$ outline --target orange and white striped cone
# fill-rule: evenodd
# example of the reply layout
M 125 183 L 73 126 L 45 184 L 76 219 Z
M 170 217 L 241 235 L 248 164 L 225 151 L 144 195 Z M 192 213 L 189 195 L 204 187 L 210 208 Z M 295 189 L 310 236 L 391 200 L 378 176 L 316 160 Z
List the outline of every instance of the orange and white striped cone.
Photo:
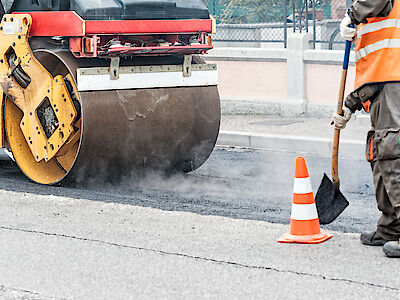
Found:
M 314 244 L 321 243 L 332 237 L 332 235 L 321 231 L 318 215 L 313 194 L 310 180 L 305 160 L 302 156 L 296 159 L 296 164 L 294 184 L 293 200 L 290 227 L 290 231 L 281 236 L 277 241 L 281 243 L 299 243 Z

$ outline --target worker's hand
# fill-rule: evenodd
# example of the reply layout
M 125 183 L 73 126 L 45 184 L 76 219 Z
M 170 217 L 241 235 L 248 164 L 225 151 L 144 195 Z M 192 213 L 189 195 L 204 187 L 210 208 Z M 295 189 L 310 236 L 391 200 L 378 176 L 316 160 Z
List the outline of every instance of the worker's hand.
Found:
M 355 37 L 357 32 L 355 28 L 351 28 L 350 25 L 351 23 L 352 25 L 352 21 L 348 14 L 346 13 L 345 17 L 343 19 L 340 24 L 340 33 L 341 35 L 344 39 L 349 41 L 353 41 Z
M 347 123 L 350 119 L 353 113 L 349 108 L 345 106 L 343 109 L 344 114 L 342 116 L 336 113 L 333 114 L 331 122 L 331 125 L 335 125 L 335 128 L 341 130 L 345 128 Z

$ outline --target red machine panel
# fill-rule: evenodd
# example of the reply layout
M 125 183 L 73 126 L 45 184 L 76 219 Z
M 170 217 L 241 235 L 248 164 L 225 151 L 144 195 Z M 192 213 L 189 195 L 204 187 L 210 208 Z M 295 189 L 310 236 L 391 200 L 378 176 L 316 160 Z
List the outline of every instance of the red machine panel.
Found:
M 188 33 L 207 32 L 212 32 L 212 20 L 207 20 L 135 20 L 113 21 L 86 21 L 86 34 L 158 34 Z
M 30 31 L 30 35 L 33 36 L 85 36 L 85 22 L 79 15 L 72 11 L 53 11 L 49 12 L 15 12 L 12 14 L 27 14 L 31 15 L 32 19 L 32 25 Z
M 74 37 L 90 35 L 140 34 L 163 34 L 186 33 L 195 33 L 199 32 L 208 33 L 212 32 L 212 19 L 198 20 L 122 20 L 100 21 L 84 21 L 77 13 L 70 11 L 50 11 L 48 12 L 27 12 L 33 18 L 33 23 L 30 32 L 31 36 L 65 36 Z M 20 14 L 25 12 L 15 12 Z

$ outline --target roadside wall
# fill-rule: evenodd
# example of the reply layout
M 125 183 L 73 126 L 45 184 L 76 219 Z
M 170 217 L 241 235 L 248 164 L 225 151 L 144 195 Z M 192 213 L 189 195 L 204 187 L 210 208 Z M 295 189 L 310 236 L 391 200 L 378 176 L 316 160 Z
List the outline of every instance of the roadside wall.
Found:
M 343 51 L 337 50 L 310 50 L 311 35 L 297 33 L 288 35 L 288 49 L 248 48 L 231 48 L 217 47 L 204 57 L 210 63 L 217 63 L 219 70 L 219 87 L 224 114 L 267 114 L 329 116 L 335 110 L 337 99 L 342 69 Z M 346 94 L 351 93 L 354 83 L 355 73 L 354 54 L 352 52 L 346 88 Z

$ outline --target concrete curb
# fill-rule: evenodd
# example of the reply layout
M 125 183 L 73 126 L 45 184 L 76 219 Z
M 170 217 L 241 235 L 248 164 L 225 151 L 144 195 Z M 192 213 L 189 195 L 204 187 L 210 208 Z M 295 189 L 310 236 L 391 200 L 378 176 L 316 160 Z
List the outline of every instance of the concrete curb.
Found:
M 220 133 L 217 141 L 217 145 L 222 146 L 239 147 L 285 151 L 304 152 L 331 155 L 332 151 L 332 139 L 322 138 L 300 137 L 295 136 L 267 134 L 261 134 L 233 131 L 220 131 Z M 347 141 L 345 140 L 340 142 L 340 155 L 353 156 L 361 158 L 365 158 L 365 146 L 364 142 L 358 141 Z

